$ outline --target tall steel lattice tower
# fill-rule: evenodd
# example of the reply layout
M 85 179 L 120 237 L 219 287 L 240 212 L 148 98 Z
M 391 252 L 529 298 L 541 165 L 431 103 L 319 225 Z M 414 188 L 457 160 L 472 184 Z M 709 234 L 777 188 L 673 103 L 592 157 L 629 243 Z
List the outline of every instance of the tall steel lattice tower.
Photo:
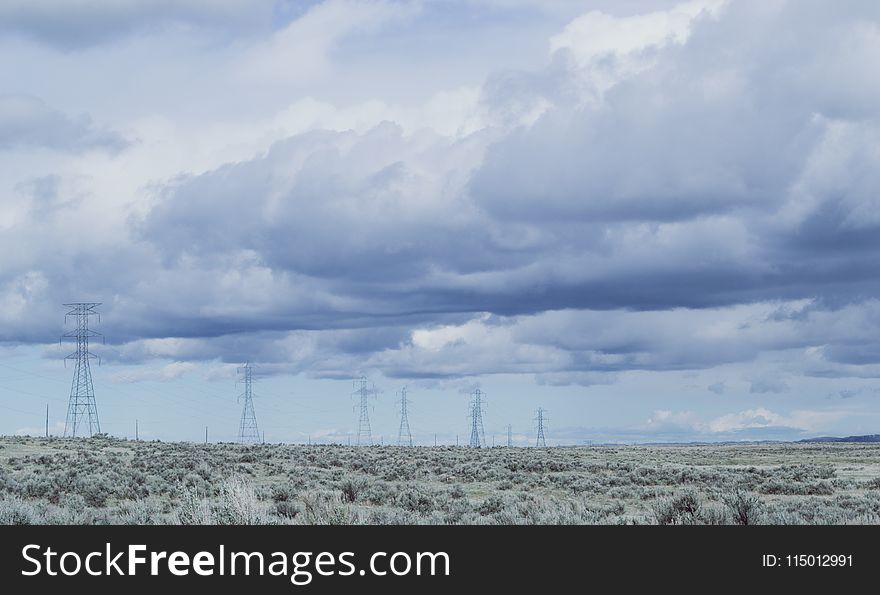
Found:
M 471 395 L 471 430 L 469 446 L 475 448 L 479 448 L 486 445 L 482 414 L 484 403 L 483 399 L 485 395 L 478 387 Z
M 76 360 L 65 426 L 64 436 L 90 436 L 101 432 L 95 398 L 90 364 L 90 360 L 99 358 L 89 351 L 89 343 L 91 338 L 101 337 L 101 334 L 89 328 L 89 318 L 95 315 L 100 323 L 100 316 L 96 309 L 101 303 L 71 303 L 63 305 L 69 309 L 65 316 L 65 325 L 70 317 L 75 317 L 77 329 L 63 334 L 62 339 L 75 339 L 77 346 L 76 352 L 66 356 L 65 360 Z
M 359 408 L 360 412 L 359 417 L 358 434 L 356 444 L 358 446 L 368 446 L 373 444 L 369 414 L 369 401 L 370 397 L 375 398 L 376 391 L 375 387 L 368 389 L 366 377 L 362 377 L 354 381 L 355 390 L 353 394 L 358 396 L 359 400 Z
M 244 384 L 244 391 L 238 398 L 244 402 L 240 423 L 238 438 L 238 442 L 242 444 L 256 444 L 262 442 L 262 436 L 259 431 L 255 414 L 253 403 L 253 366 L 248 362 L 237 370 L 242 376 L 242 380 Z
M 536 447 L 546 447 L 546 443 L 544 429 L 544 425 L 547 420 L 546 414 L 546 410 L 542 408 L 538 408 L 535 419 L 537 430 Z
M 400 408 L 400 423 L 398 439 L 398 446 L 404 446 L 413 447 L 412 437 L 408 419 L 408 400 L 406 387 L 405 386 L 401 389 L 399 402 Z
M 509 448 L 513 446 L 512 437 L 512 425 L 508 424 L 507 429 L 507 447 Z

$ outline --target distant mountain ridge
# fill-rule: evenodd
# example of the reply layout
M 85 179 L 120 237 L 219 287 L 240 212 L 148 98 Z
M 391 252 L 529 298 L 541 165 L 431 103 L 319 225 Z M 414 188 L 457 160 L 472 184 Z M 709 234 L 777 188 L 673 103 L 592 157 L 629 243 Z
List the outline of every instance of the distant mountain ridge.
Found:
M 821 442 L 846 442 L 850 443 L 867 442 L 880 442 L 880 434 L 872 434 L 870 435 L 866 435 L 842 437 L 819 437 L 800 440 L 798 442 L 806 443 Z

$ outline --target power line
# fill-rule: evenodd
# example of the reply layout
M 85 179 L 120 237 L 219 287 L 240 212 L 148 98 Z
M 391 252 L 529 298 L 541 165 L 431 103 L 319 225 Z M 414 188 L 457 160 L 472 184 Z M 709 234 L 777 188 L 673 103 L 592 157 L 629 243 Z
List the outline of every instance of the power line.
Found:
M 22 414 L 33 416 L 38 416 L 42 417 L 42 413 L 37 413 L 33 411 L 28 411 L 4 405 L 0 405 L 0 408 Z
M 76 437 L 78 430 L 85 431 L 79 427 L 84 425 L 86 419 L 88 425 L 87 436 L 101 433 L 89 360 L 99 358 L 89 351 L 89 340 L 102 335 L 89 328 L 89 318 L 94 315 L 101 319 L 95 309 L 101 303 L 71 303 L 63 305 L 70 309 L 65 316 L 65 323 L 70 316 L 76 317 L 76 329 L 64 334 L 62 338 L 76 339 L 77 351 L 67 356 L 65 360 L 76 360 L 69 402 L 64 435 Z
M 0 366 L 31 376 L 53 381 L 53 382 L 57 382 L 66 383 L 66 381 L 58 378 L 41 374 L 20 368 L 13 366 L 0 362 Z
M 0 389 L 36 397 L 38 397 L 61 402 L 67 402 L 68 400 L 61 397 L 56 397 L 28 391 L 23 390 L 13 387 L 5 385 L 0 385 Z
M 181 408 L 186 408 L 194 412 L 189 416 L 194 419 L 203 415 L 208 415 L 220 419 L 227 420 L 228 418 L 209 411 L 205 412 L 200 403 L 190 397 L 175 393 L 170 389 L 163 386 L 161 391 L 147 385 L 147 383 L 139 383 L 134 390 L 148 392 L 160 398 L 171 400 L 173 404 L 173 409 L 178 416 Z M 137 394 L 133 394 L 128 388 L 120 387 L 114 389 L 120 393 L 126 393 L 126 401 L 139 401 L 155 409 L 155 402 L 145 395 Z

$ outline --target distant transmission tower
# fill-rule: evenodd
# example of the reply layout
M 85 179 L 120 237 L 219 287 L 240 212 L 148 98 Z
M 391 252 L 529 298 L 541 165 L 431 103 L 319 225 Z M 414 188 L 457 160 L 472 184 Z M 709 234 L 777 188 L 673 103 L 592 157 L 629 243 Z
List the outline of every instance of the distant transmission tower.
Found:
M 253 367 L 249 362 L 237 369 L 242 376 L 244 386 L 244 393 L 238 397 L 244 402 L 240 423 L 238 438 L 238 442 L 242 444 L 257 444 L 262 442 L 262 436 L 258 429 L 253 402 L 253 393 L 252 389 L 253 379 Z
M 545 415 L 546 410 L 542 408 L 538 408 L 535 420 L 537 425 L 537 432 L 536 447 L 546 447 L 546 443 L 544 429 L 544 423 L 547 419 Z
M 90 338 L 103 336 L 99 333 L 89 329 L 89 318 L 96 315 L 100 323 L 100 314 L 94 310 L 101 303 L 70 303 L 63 305 L 69 309 L 65 316 L 65 324 L 72 315 L 76 320 L 76 329 L 66 333 L 61 338 L 76 339 L 77 347 L 76 352 L 67 356 L 65 360 L 76 360 L 65 426 L 64 436 L 91 435 L 101 432 L 95 398 L 89 360 L 98 358 L 88 350 Z M 87 432 L 85 426 L 87 420 L 88 425 Z
M 357 438 L 356 445 L 361 446 L 373 444 L 369 414 L 369 397 L 375 398 L 376 388 L 368 388 L 366 378 L 362 376 L 354 382 L 355 390 L 354 394 L 359 397 L 359 407 L 360 411 L 359 418 L 358 434 Z
M 471 432 L 469 446 L 475 448 L 479 448 L 486 445 L 485 438 L 482 415 L 483 399 L 484 395 L 478 387 L 472 394 L 471 407 Z
M 512 425 L 508 424 L 507 429 L 507 447 L 509 448 L 513 446 L 512 439 Z
M 405 386 L 400 390 L 400 398 L 399 402 L 400 406 L 400 424 L 398 440 L 398 446 L 413 446 L 412 437 L 408 420 L 408 407 L 407 390 Z

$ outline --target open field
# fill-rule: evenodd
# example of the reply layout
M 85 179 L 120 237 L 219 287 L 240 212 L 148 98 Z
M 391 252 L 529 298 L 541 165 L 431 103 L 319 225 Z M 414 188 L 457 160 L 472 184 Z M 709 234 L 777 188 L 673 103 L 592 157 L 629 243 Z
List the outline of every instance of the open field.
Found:
M 111 524 L 356 524 L 845 524 L 880 524 L 880 444 L 774 444 L 487 449 L 258 445 L 135 442 L 104 438 L 83 440 L 1 437 L 0 442 L 0 523 Z

